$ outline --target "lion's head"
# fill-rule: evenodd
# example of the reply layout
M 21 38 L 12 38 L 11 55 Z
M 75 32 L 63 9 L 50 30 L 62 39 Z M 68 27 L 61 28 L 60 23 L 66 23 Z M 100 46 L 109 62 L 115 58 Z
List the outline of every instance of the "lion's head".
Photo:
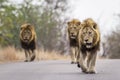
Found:
M 100 36 L 97 24 L 90 18 L 86 19 L 81 25 L 82 26 L 81 33 L 81 40 L 83 45 L 87 47 L 85 48 L 91 48 L 95 46 L 96 44 L 97 46 L 97 44 L 100 40 Z
M 68 30 L 69 38 L 72 39 L 76 39 L 76 38 L 78 34 L 78 30 L 79 32 L 81 22 L 77 19 L 74 19 L 72 20 L 67 23 L 68 25 Z
M 28 43 L 32 41 L 35 36 L 34 28 L 31 24 L 27 23 L 25 25 L 24 23 L 21 27 L 20 34 L 20 39 L 24 42 Z

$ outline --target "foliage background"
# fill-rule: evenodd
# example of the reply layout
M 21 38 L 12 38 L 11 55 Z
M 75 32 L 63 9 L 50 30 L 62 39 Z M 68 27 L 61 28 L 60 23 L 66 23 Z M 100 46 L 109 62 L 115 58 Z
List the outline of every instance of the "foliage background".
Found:
M 2 48 L 12 46 L 17 49 L 21 49 L 19 38 L 19 36 L 20 26 L 25 23 L 29 23 L 34 24 L 37 35 L 37 45 L 39 49 L 48 50 L 53 50 L 58 51 L 62 54 L 69 52 L 69 46 L 68 41 L 66 37 L 66 23 L 69 18 L 70 20 L 70 15 L 68 18 L 67 15 L 67 11 L 68 11 L 70 7 L 69 8 L 68 1 L 70 0 L 22 0 L 22 3 L 18 3 L 17 4 L 18 0 L 0 0 L 0 47 Z M 115 22 L 119 22 L 117 26 L 113 25 L 112 26 L 116 28 L 116 29 L 111 32 L 107 33 L 107 35 L 101 37 L 101 46 L 103 50 L 103 52 L 101 52 L 102 56 L 109 58 L 120 58 L 120 17 L 120 13 L 116 13 L 118 14 L 112 14 L 112 16 L 117 17 L 117 20 L 114 19 Z M 101 15 L 98 19 L 98 24 L 102 23 L 102 17 Z M 99 27 L 106 27 L 107 23 L 104 23 L 104 24 Z M 102 29 L 101 32 L 102 34 Z M 80 13 L 79 15 L 81 15 Z M 79 20 L 79 17 L 78 18 Z
M 0 46 L 3 47 L 9 46 L 13 46 L 18 49 L 20 49 L 19 35 L 20 27 L 20 26 L 25 23 L 29 23 L 34 24 L 37 35 L 37 44 L 38 48 L 41 48 L 47 50 L 54 50 L 61 51 L 61 53 L 65 51 L 66 38 L 64 37 L 65 35 L 65 25 L 67 18 L 66 16 L 65 18 L 65 14 L 67 7 L 67 0 L 23 0 L 23 2 L 18 4 L 18 3 L 13 2 L 9 0 L 0 0 Z

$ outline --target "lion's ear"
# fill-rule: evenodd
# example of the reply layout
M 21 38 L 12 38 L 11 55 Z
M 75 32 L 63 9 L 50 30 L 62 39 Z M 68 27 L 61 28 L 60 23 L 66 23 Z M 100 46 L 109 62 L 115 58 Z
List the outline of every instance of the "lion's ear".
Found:
M 28 22 L 27 27 L 30 27 L 32 25 L 29 23 Z
M 75 23 L 77 24 L 78 27 L 81 23 L 82 22 L 80 22 Z
M 71 22 L 67 22 L 68 25 L 71 25 Z
M 85 25 L 85 23 L 81 23 L 80 26 L 82 29 Z
M 94 22 L 93 28 L 96 29 L 97 28 L 97 24 L 95 23 Z
M 20 29 L 22 30 L 24 28 L 21 27 Z

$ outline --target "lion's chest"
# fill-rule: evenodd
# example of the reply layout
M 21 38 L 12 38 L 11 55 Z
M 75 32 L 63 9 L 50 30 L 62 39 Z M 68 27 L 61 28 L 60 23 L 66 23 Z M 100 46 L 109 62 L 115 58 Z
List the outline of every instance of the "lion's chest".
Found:
M 34 39 L 33 41 L 32 41 L 29 43 L 21 42 L 22 48 L 29 50 L 29 49 L 34 50 L 36 48 Z
M 81 49 L 82 53 L 88 53 L 86 52 L 94 53 L 99 50 L 99 44 L 97 44 L 97 45 L 90 48 L 87 48 L 85 45 L 81 45 Z
M 72 47 L 78 46 L 78 43 L 76 39 L 70 39 L 70 46 L 74 46 Z

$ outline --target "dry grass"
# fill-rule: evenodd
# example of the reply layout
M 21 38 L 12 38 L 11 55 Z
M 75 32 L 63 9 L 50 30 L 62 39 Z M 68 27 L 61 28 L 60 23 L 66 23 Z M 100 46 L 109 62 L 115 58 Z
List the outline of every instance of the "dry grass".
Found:
M 69 56 L 65 55 L 60 55 L 60 53 L 55 51 L 45 51 L 42 49 L 41 49 L 36 52 L 37 54 L 36 53 L 37 57 L 37 60 L 65 60 L 71 58 Z
M 14 47 L 10 46 L 9 47 L 3 48 L 0 49 L 0 62 L 7 62 L 20 61 L 25 59 L 25 55 L 23 51 L 16 50 Z M 64 59 L 69 59 L 69 56 L 61 55 L 60 56 L 59 52 L 53 51 L 45 51 L 42 49 L 36 51 L 36 56 L 37 54 L 36 60 L 64 60 L 62 59 L 66 60 Z
M 19 60 L 19 57 L 17 55 L 17 51 L 15 50 L 16 49 L 10 46 L 9 47 L 3 48 L 0 49 L 0 62 L 7 62 Z

